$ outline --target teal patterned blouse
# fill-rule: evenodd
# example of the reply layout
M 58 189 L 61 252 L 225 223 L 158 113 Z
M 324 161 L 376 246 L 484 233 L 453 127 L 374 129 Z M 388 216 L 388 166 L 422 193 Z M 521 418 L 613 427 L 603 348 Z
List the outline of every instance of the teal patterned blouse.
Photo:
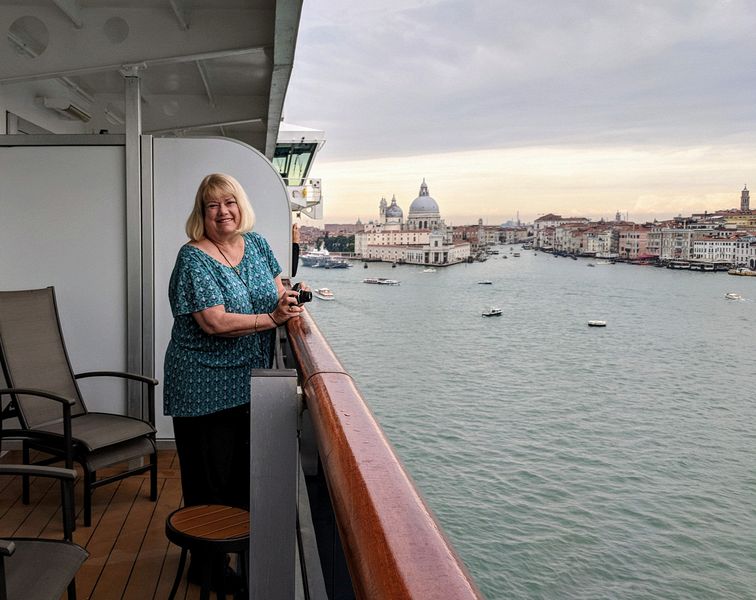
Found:
M 212 336 L 202 331 L 192 314 L 217 305 L 224 305 L 226 312 L 249 314 L 264 314 L 275 310 L 278 294 L 274 279 L 282 271 L 266 240 L 256 233 L 245 233 L 245 253 L 238 266 L 239 276 L 233 268 L 216 260 L 198 248 L 187 244 L 180 249 L 169 284 L 169 298 L 174 320 L 170 342 L 165 357 L 163 397 L 165 414 L 180 417 L 204 415 L 249 403 L 251 368 L 271 368 L 274 346 L 274 330 L 237 337 Z

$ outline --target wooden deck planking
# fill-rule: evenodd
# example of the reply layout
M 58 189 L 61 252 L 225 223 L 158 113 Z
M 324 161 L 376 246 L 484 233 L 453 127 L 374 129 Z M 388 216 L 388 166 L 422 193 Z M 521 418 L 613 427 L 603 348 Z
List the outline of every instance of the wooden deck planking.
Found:
M 158 454 L 158 502 L 149 501 L 149 474 L 135 476 L 97 489 L 93 494 L 92 527 L 83 527 L 81 482 L 76 485 L 77 526 L 73 541 L 87 548 L 91 555 L 77 574 L 77 593 L 79 600 L 150 600 L 160 600 L 167 597 L 177 570 L 180 553 L 179 548 L 169 543 L 165 535 L 165 520 L 170 513 L 181 506 L 180 470 L 175 450 L 160 450 Z M 59 486 L 56 482 L 40 478 L 31 478 L 31 505 L 25 506 L 21 501 L 21 477 L 0 477 L 0 536 L 23 535 L 62 538 L 62 527 L 59 506 Z M 181 600 L 199 600 L 199 586 L 187 583 L 184 577 L 176 597 Z M 11 451 L 0 462 L 20 462 L 20 452 Z M 109 471 L 103 470 L 99 475 L 107 475 Z

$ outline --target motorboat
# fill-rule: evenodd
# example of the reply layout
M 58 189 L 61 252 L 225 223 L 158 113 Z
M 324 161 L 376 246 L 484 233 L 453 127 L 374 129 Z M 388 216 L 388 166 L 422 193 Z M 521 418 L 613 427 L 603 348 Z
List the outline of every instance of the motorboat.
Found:
M 728 274 L 738 276 L 756 276 L 756 271 L 751 270 L 743 267 L 738 267 L 738 268 L 727 270 Z
M 363 283 L 383 285 L 399 285 L 400 283 L 398 280 L 382 278 L 363 278 Z
M 520 257 L 520 253 L 518 252 L 514 252 L 513 256 L 516 257 Z
M 587 263 L 587 266 L 590 267 L 595 267 L 595 264 L 593 263 Z
M 332 291 L 328 288 L 320 288 L 313 290 L 313 295 L 318 298 L 324 300 L 334 300 L 335 296 Z
M 589 320 L 588 322 L 588 326 L 591 327 L 606 327 L 607 323 L 606 321 L 602 320 Z
M 421 272 L 427 273 L 431 273 L 436 272 L 436 269 L 431 267 L 427 268 L 426 268 Z
M 734 292 L 730 292 L 725 294 L 725 298 L 729 300 L 743 300 L 743 297 L 739 294 Z
M 493 282 L 490 280 L 482 280 L 477 282 L 479 283 L 477 284 L 486 285 L 491 285 Z
M 501 316 L 502 314 L 502 308 L 492 307 L 482 313 L 482 316 L 487 317 L 497 316 Z

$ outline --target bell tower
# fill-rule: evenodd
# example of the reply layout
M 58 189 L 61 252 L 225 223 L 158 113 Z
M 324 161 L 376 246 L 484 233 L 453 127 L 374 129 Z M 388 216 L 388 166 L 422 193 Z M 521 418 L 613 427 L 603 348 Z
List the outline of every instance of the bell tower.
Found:
M 740 211 L 744 213 L 750 212 L 749 203 L 750 205 L 749 191 L 746 185 L 741 193 L 741 198 Z

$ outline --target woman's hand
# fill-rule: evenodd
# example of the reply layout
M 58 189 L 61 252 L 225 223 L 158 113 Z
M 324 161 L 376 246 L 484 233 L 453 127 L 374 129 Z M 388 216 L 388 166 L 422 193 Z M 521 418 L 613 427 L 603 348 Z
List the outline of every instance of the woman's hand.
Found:
M 276 307 L 272 314 L 275 321 L 279 325 L 287 321 L 291 318 L 299 315 L 303 310 L 303 308 L 297 304 L 298 291 L 293 290 L 285 290 L 283 294 L 280 296 Z

